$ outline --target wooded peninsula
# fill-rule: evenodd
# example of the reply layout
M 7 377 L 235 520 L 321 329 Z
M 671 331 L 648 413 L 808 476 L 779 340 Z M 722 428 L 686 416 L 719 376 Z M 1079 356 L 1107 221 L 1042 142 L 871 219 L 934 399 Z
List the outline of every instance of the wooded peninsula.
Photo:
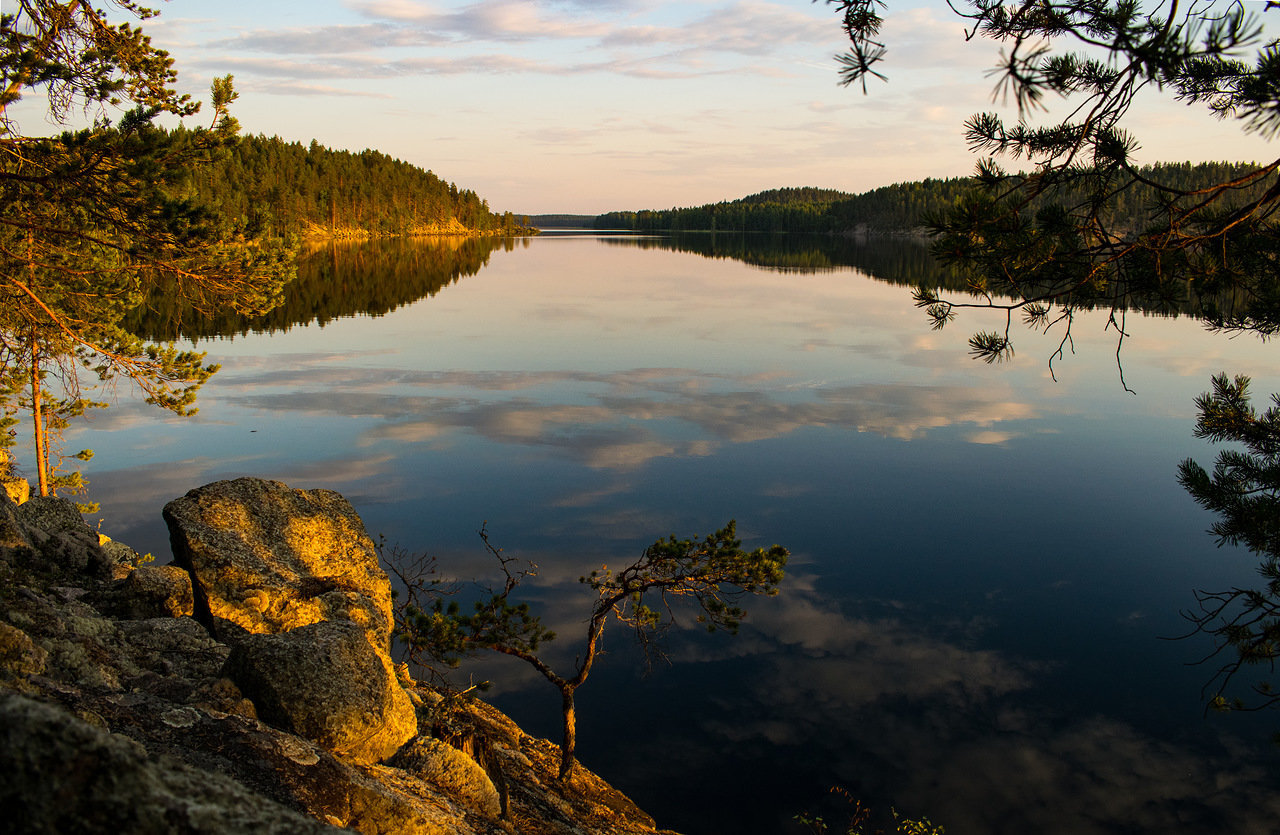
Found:
M 815 187 L 770 189 L 735 200 L 684 208 L 613 211 L 596 216 L 591 225 L 600 230 L 661 231 L 714 231 L 903 234 L 923 230 L 932 218 L 941 218 L 960 198 L 979 187 L 972 176 L 897 183 L 857 194 Z M 1139 177 L 1176 192 L 1193 193 L 1235 180 L 1258 167 L 1256 163 L 1222 162 L 1188 163 L 1158 163 L 1137 169 Z M 1135 229 L 1151 221 L 1153 205 L 1159 205 L 1160 189 L 1141 182 L 1117 192 L 1107 208 L 1115 225 Z M 1258 184 L 1237 194 L 1239 202 L 1257 198 L 1266 186 Z M 1027 213 L 1032 215 L 1048 201 L 1044 197 L 1030 202 Z M 1072 195 L 1059 191 L 1053 198 L 1060 201 Z M 532 219 L 537 226 L 543 215 Z
M 260 135 L 246 135 L 209 164 L 191 170 L 186 187 L 200 204 L 217 207 L 221 215 L 242 221 L 251 237 L 261 231 L 278 236 L 300 235 L 315 238 L 456 234 L 515 235 L 529 233 L 527 218 L 491 211 L 488 202 L 469 189 L 462 189 L 429 171 L 368 148 L 357 153 L 330 149 L 313 140 L 308 145 Z

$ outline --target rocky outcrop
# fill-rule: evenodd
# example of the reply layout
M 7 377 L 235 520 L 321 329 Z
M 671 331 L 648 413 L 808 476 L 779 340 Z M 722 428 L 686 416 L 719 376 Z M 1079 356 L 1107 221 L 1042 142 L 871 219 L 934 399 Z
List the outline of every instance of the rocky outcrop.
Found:
M 237 645 L 224 672 L 243 691 L 266 721 L 319 743 L 335 753 L 361 763 L 375 763 L 388 757 L 418 732 L 414 706 L 396 678 L 390 655 L 392 612 L 390 583 L 359 517 L 343 496 L 328 490 L 295 490 L 280 482 L 243 478 L 209 484 L 167 504 L 162 513 L 170 529 L 176 564 L 191 572 L 197 614 L 213 632 L 234 639 Z
M 99 596 L 99 610 L 127 619 L 141 619 L 159 617 L 177 618 L 192 615 L 194 610 L 193 588 L 190 573 L 175 565 L 143 565 L 123 572 L 122 581 L 113 588 Z M 116 563 L 122 567 L 128 563 Z
M 392 626 L 391 586 L 360 518 L 342 495 L 328 490 L 295 490 L 280 482 L 251 478 L 217 482 L 191 491 L 166 505 L 162 513 L 169 527 L 175 563 L 191 571 L 194 582 L 197 618 L 216 631 L 225 622 L 252 633 L 279 633 L 324 620 L 347 619 L 369 630 L 375 648 L 389 645 Z
M 84 523 L 75 503 L 54 497 L 36 496 L 19 505 L 14 505 L 6 493 L 4 500 L 10 511 L 0 511 L 0 525 L 6 530 L 0 543 L 9 546 L 9 559 L 46 575 L 62 573 L 99 579 L 110 576 L 114 557 L 101 548 L 98 534 Z
M 5 809 L 5 827 L 12 832 L 82 833 L 103 832 L 154 833 L 274 833 L 278 835 L 308 835 L 332 829 L 317 821 L 259 796 L 232 779 L 173 760 L 153 758 L 142 744 L 79 720 L 57 707 L 15 694 L 0 694 L 0 808 Z
M 483 702 L 447 698 L 388 667 L 389 585 L 376 563 L 368 564 L 364 528 L 341 496 L 325 491 L 295 491 L 275 482 L 240 481 L 211 485 L 169 517 L 199 522 L 183 528 L 191 565 L 236 565 L 251 586 L 237 594 L 228 571 L 194 575 L 194 597 L 209 604 L 202 621 L 186 614 L 184 568 L 142 565 L 137 553 L 88 529 L 69 502 L 53 499 L 16 506 L 0 493 L 0 807 L 6 810 L 5 825 L 32 832 L 307 832 L 341 826 L 361 833 L 611 835 L 655 832 L 652 820 L 605 782 L 580 766 L 570 782 L 557 781 L 558 747 L 526 735 L 508 718 Z M 407 707 L 419 734 L 387 716 L 403 715 Z M 215 542 L 230 542 L 236 558 L 218 557 Z M 339 566 L 344 552 L 355 556 L 355 568 Z M 307 529 L 316 533 L 315 554 L 307 544 Z
M 471 756 L 441 740 L 430 737 L 420 737 L 399 751 L 390 764 L 406 772 L 443 788 L 452 794 L 467 800 L 490 817 L 496 819 L 503 814 L 503 799 L 486 770 Z
M 223 672 L 255 706 L 258 716 L 276 727 L 310 739 L 349 761 L 365 764 L 379 762 L 391 756 L 417 733 L 416 714 L 409 698 L 355 624 L 345 621 L 323 621 L 278 634 L 248 636 L 235 644 Z
M 8 450 L 0 448 L 0 491 L 5 492 L 15 505 L 22 504 L 30 498 L 30 484 L 23 478 L 14 475 L 12 459 Z

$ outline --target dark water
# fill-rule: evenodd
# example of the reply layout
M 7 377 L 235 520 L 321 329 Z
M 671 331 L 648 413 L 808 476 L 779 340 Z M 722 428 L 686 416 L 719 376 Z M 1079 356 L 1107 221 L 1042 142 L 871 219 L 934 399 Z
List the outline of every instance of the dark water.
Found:
M 272 324 L 228 323 L 234 338 L 195 333 L 223 370 L 204 390 L 196 419 L 168 420 L 125 397 L 67 443 L 98 452 L 87 473 L 108 533 L 162 558 L 169 552 L 159 507 L 191 487 L 221 478 L 255 474 L 346 494 L 376 537 L 436 555 L 443 569 L 464 580 L 495 575 L 475 533 L 484 522 L 497 545 L 542 567 L 527 596 L 561 637 L 548 650 L 552 665 L 571 665 L 590 601 L 575 580 L 595 566 L 626 564 L 658 536 L 705 534 L 734 518 L 747 547 L 784 543 L 794 554 L 782 596 L 749 604 L 750 617 L 739 636 L 705 635 L 686 621 L 666 639 L 668 660 L 646 673 L 625 633 L 606 632 L 606 655 L 578 696 L 581 761 L 630 794 L 664 826 L 691 834 L 791 832 L 793 814 L 819 808 L 838 821 L 828 789 L 839 786 L 871 808 L 933 818 L 951 833 L 1271 832 L 1278 812 L 1274 715 L 1204 715 L 1201 688 L 1212 669 L 1188 664 L 1210 648 L 1204 640 L 1176 641 L 1194 590 L 1254 582 L 1250 555 L 1216 547 L 1204 531 L 1212 521 L 1175 484 L 1176 463 L 1189 455 L 1208 465 L 1215 451 L 1192 436 L 1195 397 L 1217 371 L 1252 374 L 1259 396 L 1280 389 L 1280 355 L 1273 346 L 1207 335 L 1192 319 L 1130 316 L 1122 360 L 1131 395 L 1118 382 L 1115 336 L 1101 315 L 1076 321 L 1076 353 L 1046 370 L 1059 336 L 1019 335 L 1013 361 L 992 367 L 967 358 L 969 333 L 1000 325 L 973 313 L 941 332 L 930 331 L 902 283 L 933 268 L 913 244 L 696 243 L 562 235 L 508 245 L 374 245 L 313 253 L 291 309 Z M 537 735 L 556 737 L 558 695 L 528 667 L 484 659 L 461 674 L 494 681 L 493 700 Z

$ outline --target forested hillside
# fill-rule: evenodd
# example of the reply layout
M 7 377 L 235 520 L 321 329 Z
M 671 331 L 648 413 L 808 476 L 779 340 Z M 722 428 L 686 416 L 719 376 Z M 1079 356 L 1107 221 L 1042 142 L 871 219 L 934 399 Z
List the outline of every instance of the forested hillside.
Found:
M 628 229 L 636 231 L 695 231 L 802 232 L 840 233 L 856 231 L 893 234 L 922 230 L 929 218 L 953 206 L 957 200 L 977 187 L 973 178 L 948 178 L 899 183 L 856 195 L 831 190 L 812 188 L 790 188 L 765 191 L 741 199 L 689 208 L 611 212 L 596 217 L 596 229 Z M 1159 163 L 1139 170 L 1144 178 L 1188 193 L 1230 180 L 1255 167 L 1245 163 Z M 1155 190 L 1141 184 L 1115 195 L 1111 207 L 1115 226 L 1134 228 L 1146 224 L 1156 206 Z M 1026 208 L 1030 216 L 1042 207 L 1034 203 Z
M 497 215 L 474 191 L 461 189 L 430 172 L 370 149 L 357 153 L 331 150 L 313 140 L 309 145 L 260 135 L 243 137 L 228 151 L 186 183 L 200 201 L 218 207 L 220 212 L 249 231 L 266 230 L 280 235 L 297 234 L 324 236 L 484 233 L 515 234 L 526 224 L 509 212 Z
M 736 200 L 690 208 L 674 208 L 666 210 L 620 211 L 599 215 L 594 226 L 598 229 L 627 229 L 637 231 L 689 231 L 823 232 L 834 231 L 828 212 L 834 201 L 850 197 L 847 193 L 826 189 L 806 187 L 768 190 Z

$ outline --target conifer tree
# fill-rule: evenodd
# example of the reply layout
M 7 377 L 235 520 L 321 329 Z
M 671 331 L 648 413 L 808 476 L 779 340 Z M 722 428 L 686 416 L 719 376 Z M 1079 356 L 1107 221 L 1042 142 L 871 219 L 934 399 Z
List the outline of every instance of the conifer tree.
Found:
M 1207 116 L 1235 120 L 1242 131 L 1271 136 L 1280 128 L 1280 48 L 1245 5 L 1111 0 L 965 0 L 952 6 L 970 25 L 970 32 L 1002 44 L 997 88 L 1018 104 L 1019 121 L 1009 125 L 995 113 L 976 114 L 964 125 L 971 149 L 990 155 L 977 165 L 978 190 L 931 220 L 935 255 L 965 271 L 977 302 L 943 297 L 923 286 L 915 296 L 936 327 L 946 326 L 962 307 L 989 307 L 1005 312 L 1004 330 L 978 333 L 969 341 L 973 355 L 990 363 L 1011 355 L 1014 314 L 1036 329 L 1062 328 L 1058 357 L 1070 343 L 1073 317 L 1081 308 L 1102 307 L 1123 342 L 1127 308 L 1173 307 L 1191 295 L 1199 301 L 1201 318 L 1211 329 L 1271 336 L 1280 331 L 1280 159 L 1244 167 L 1224 166 L 1218 181 L 1187 187 L 1182 166 L 1138 168 L 1139 137 L 1129 128 L 1130 107 L 1141 92 L 1158 92 L 1204 109 Z M 1247 377 L 1218 376 L 1198 401 L 1197 437 L 1244 446 L 1221 451 L 1211 475 L 1190 459 L 1180 465 L 1178 479 L 1198 503 L 1220 515 L 1210 530 L 1222 544 L 1242 544 L 1258 555 L 1265 587 L 1198 592 L 1198 610 L 1187 613 L 1195 632 L 1213 636 L 1226 659 L 1211 682 L 1211 706 L 1227 709 L 1247 707 L 1226 691 L 1244 667 L 1275 664 L 1280 647 L 1280 398 L 1259 415 L 1250 404 Z M 843 83 L 864 82 L 886 60 L 887 47 L 879 38 L 881 0 L 827 0 L 842 12 L 852 48 L 840 61 Z M 1065 120 L 1037 125 L 1031 119 L 1050 95 L 1072 104 Z M 1271 684 L 1258 683 L 1259 708 L 1280 703 Z M 1002 156 L 1030 165 L 1031 173 L 1008 173 L 995 159 Z M 1128 204 L 1135 192 L 1148 194 L 1141 212 Z
M 201 106 L 175 91 L 173 61 L 130 22 L 112 23 L 105 12 L 81 0 L 20 0 L 0 17 L 0 206 L 0 387 L 0 391 L 18 392 L 19 404 L 32 415 L 40 493 L 80 485 L 77 480 L 58 482 L 49 471 L 58 429 L 93 405 L 82 390 L 119 378 L 135 384 L 148 402 L 179 414 L 191 414 L 197 389 L 217 368 L 203 364 L 204 354 L 144 342 L 120 327 L 120 319 L 156 287 L 206 309 L 262 310 L 270 307 L 292 272 L 290 247 L 282 240 L 254 236 L 194 200 L 182 187 L 189 171 L 234 144 L 238 126 L 227 110 L 236 97 L 230 75 L 212 82 L 212 118 L 206 127 L 165 131 L 152 123 L 159 114 L 193 117 Z M 51 119 L 64 124 L 78 111 L 93 118 L 93 127 L 50 137 L 24 135 L 9 107 L 27 95 L 43 96 Z M 117 12 L 146 20 L 156 12 L 129 0 L 108 3 Z M 0 444 L 13 443 L 7 427 Z
M 789 553 L 780 545 L 748 552 L 742 549 L 734 521 L 701 540 L 669 537 L 650 544 L 636 561 L 616 573 L 604 567 L 579 580 L 596 595 L 587 619 L 584 642 L 571 674 L 561 675 L 540 657 L 540 647 L 555 637 L 530 610 L 528 603 L 515 603 L 512 596 L 522 581 L 536 573 L 536 565 L 517 568 L 517 562 L 489 544 L 485 531 L 480 531 L 487 548 L 499 561 L 505 577 L 504 588 L 475 603 L 471 614 L 463 614 L 455 601 L 446 606 L 439 595 L 430 606 L 421 597 L 430 587 L 397 571 L 409 585 L 410 595 L 397 631 L 414 656 L 453 664 L 460 655 L 487 650 L 519 658 L 534 667 L 561 694 L 563 734 L 559 778 L 570 778 L 576 760 L 576 692 L 588 679 L 600 650 L 605 627 L 613 619 L 630 628 L 648 654 L 654 637 L 675 623 L 674 607 L 691 603 L 696 621 L 712 632 L 720 628 L 735 634 L 746 612 L 737 603 L 746 594 L 776 595 Z
M 1238 376 L 1232 381 L 1224 374 L 1213 377 L 1212 390 L 1195 401 L 1199 412 L 1195 436 L 1235 446 L 1220 451 L 1211 474 L 1190 458 L 1180 464 L 1178 481 L 1200 505 L 1218 516 L 1210 530 L 1220 544 L 1242 545 L 1260 559 L 1258 570 L 1266 584 L 1261 588 L 1243 588 L 1197 593 L 1197 610 L 1185 614 L 1196 630 L 1215 638 L 1214 656 L 1226 656 L 1210 682 L 1210 706 L 1223 710 L 1256 709 L 1280 704 L 1280 694 L 1270 682 L 1251 682 L 1255 702 L 1230 694 L 1234 678 L 1247 668 L 1273 667 L 1280 654 L 1280 396 L 1273 395 L 1271 405 L 1260 414 L 1252 407 L 1247 376 Z
M 1206 110 L 1206 117 L 1235 120 L 1243 131 L 1270 135 L 1280 126 L 1280 50 L 1264 36 L 1258 18 L 1241 4 L 1142 3 L 1137 0 L 967 0 L 950 6 L 968 23 L 969 34 L 1000 43 L 997 92 L 1017 103 L 1019 119 L 1011 125 L 995 113 L 976 114 L 964 124 L 969 146 L 984 155 L 976 171 L 979 188 L 930 220 L 935 256 L 964 270 L 976 300 L 945 298 L 922 286 L 915 297 L 936 328 L 947 325 L 962 307 L 992 308 L 1003 312 L 1004 328 L 975 334 L 970 343 L 973 355 L 990 363 L 1011 355 L 1014 316 L 1041 330 L 1058 327 L 1063 339 L 1057 357 L 1070 345 L 1072 317 L 1081 309 L 1102 307 L 1123 341 L 1125 309 L 1138 300 L 1148 309 L 1196 295 L 1211 329 L 1272 334 L 1280 330 L 1279 234 L 1273 216 L 1280 203 L 1280 160 L 1253 165 L 1206 186 L 1184 189 L 1172 178 L 1139 169 L 1139 139 L 1129 124 L 1130 107 L 1139 93 L 1158 92 Z M 882 0 L 827 0 L 839 10 L 852 49 L 840 58 L 842 83 L 866 83 L 889 58 L 889 47 L 880 38 Z M 1036 124 L 1034 118 L 1051 96 L 1067 101 L 1068 115 L 1062 121 Z M 1140 186 L 1151 194 L 1138 218 L 1116 210 L 1119 201 Z M 1029 168 L 1029 173 L 1006 171 L 1001 158 Z

